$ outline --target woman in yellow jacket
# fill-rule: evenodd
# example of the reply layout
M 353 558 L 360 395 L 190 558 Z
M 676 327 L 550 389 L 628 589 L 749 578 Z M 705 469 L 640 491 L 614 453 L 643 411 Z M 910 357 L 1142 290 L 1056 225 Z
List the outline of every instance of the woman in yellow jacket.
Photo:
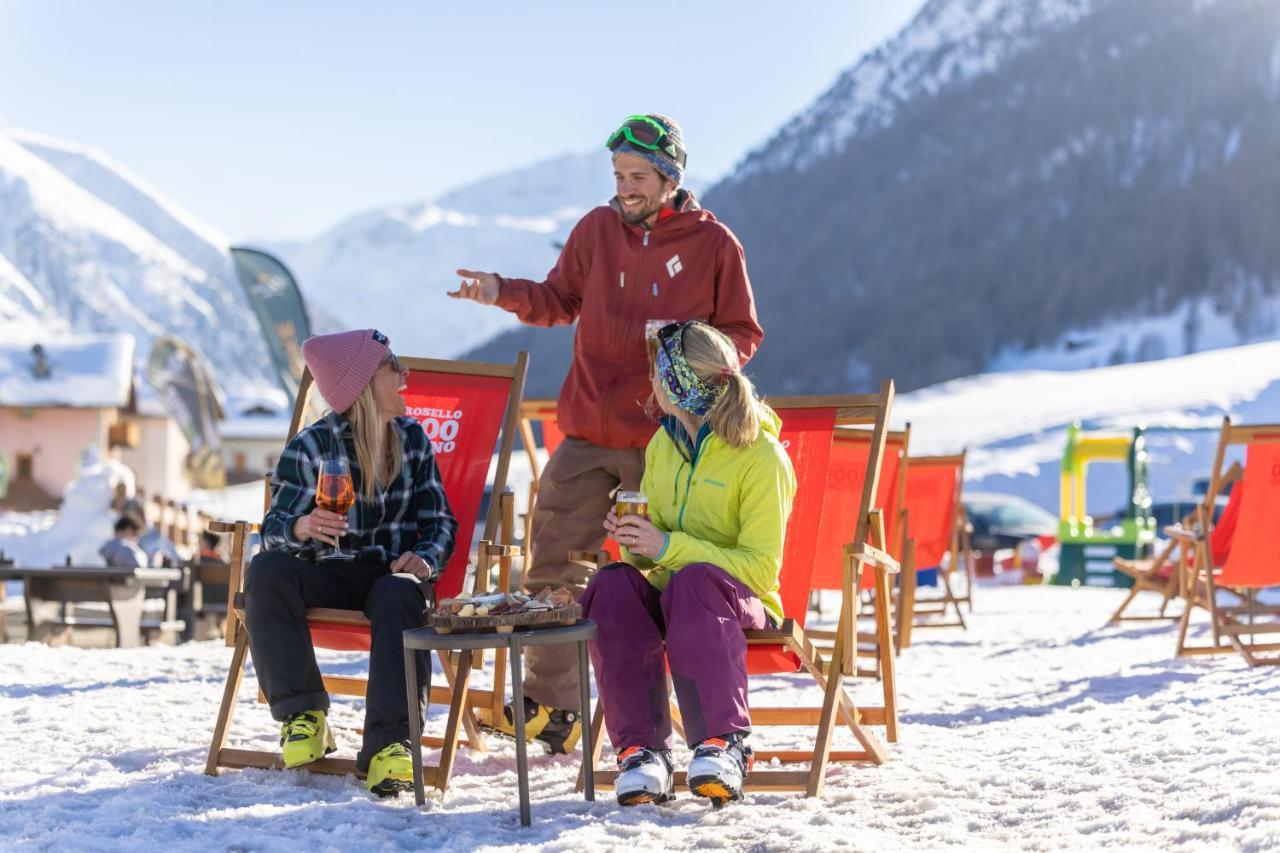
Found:
M 750 766 L 750 751 L 742 741 L 750 731 L 744 631 L 782 623 L 778 590 L 784 535 L 795 491 L 794 471 L 778 439 L 779 418 L 757 398 L 750 382 L 740 371 L 737 351 L 727 336 L 697 321 L 671 324 L 660 330 L 654 375 L 654 398 L 664 414 L 661 428 L 647 445 L 642 490 L 648 500 L 649 516 L 606 517 L 604 527 L 623 547 L 624 562 L 611 564 L 595 574 L 582 599 L 585 615 L 600 626 L 591 650 L 608 733 L 619 757 L 618 800 L 623 805 L 664 801 L 673 797 L 672 730 L 667 690 L 669 667 L 688 742 L 695 750 L 687 775 L 691 791 L 719 805 L 738 798 Z

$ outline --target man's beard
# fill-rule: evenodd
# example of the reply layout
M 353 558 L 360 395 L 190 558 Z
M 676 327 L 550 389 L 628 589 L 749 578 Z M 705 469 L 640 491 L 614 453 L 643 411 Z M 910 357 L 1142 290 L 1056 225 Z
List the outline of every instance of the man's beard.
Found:
M 624 210 L 622 214 L 625 222 L 629 224 L 640 224 L 660 211 L 662 204 L 658 203 L 653 206 L 644 208 L 634 213 L 629 213 Z

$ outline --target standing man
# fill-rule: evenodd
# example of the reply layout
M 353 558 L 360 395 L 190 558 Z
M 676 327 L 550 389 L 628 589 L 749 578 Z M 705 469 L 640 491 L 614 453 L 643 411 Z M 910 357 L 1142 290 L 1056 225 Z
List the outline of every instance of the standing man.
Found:
M 565 438 L 542 472 L 534 515 L 531 564 L 524 583 L 529 593 L 564 584 L 580 594 L 588 578 L 588 570 L 567 560 L 569 550 L 598 550 L 604 540 L 599 520 L 610 510 L 616 490 L 637 490 L 643 473 L 644 449 L 658 425 L 648 405 L 652 392 L 645 338 L 646 321 L 701 320 L 721 330 L 733 341 L 743 365 L 752 357 L 764 335 L 757 319 L 742 246 L 732 232 L 681 187 L 686 161 L 681 129 L 672 118 L 652 114 L 631 116 L 606 140 L 613 159 L 616 197 L 585 215 L 572 230 L 558 260 L 543 283 L 459 268 L 463 283 L 450 296 L 504 308 L 528 325 L 549 326 L 577 322 L 573 362 L 559 395 L 557 417 Z M 546 646 L 527 649 L 526 731 L 556 753 L 571 750 L 580 735 L 576 662 Z M 489 724 L 513 735 L 510 706 L 504 720 Z

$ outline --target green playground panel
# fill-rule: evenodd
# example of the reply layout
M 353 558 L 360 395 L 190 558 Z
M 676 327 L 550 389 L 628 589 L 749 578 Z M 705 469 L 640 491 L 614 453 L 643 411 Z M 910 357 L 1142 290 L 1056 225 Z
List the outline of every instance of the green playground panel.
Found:
M 1147 486 L 1147 455 L 1143 426 L 1136 427 L 1131 435 L 1085 434 L 1077 423 L 1069 427 L 1061 468 L 1059 536 L 1060 549 L 1059 570 L 1053 581 L 1057 585 L 1132 586 L 1132 579 L 1114 569 L 1111 561 L 1116 557 L 1131 559 L 1148 555 L 1155 539 L 1155 521 L 1150 514 L 1151 500 Z M 1089 465 L 1098 463 L 1125 464 L 1128 475 L 1128 493 L 1123 517 L 1103 528 L 1096 527 L 1085 506 Z

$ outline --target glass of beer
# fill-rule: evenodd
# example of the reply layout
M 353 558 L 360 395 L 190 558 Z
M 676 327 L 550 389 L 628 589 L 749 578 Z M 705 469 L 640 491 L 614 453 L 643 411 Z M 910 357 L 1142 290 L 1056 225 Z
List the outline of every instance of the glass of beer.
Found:
M 616 517 L 620 522 L 624 516 L 632 515 L 649 518 L 648 499 L 643 493 L 634 491 L 619 491 L 616 497 L 615 510 Z
M 345 516 L 353 507 L 355 500 L 353 482 L 348 461 L 343 457 L 322 460 L 320 464 L 316 501 L 319 508 Z M 355 560 L 356 554 L 341 549 L 341 537 L 338 537 L 338 547 L 332 549 L 317 558 L 323 560 Z
M 645 323 L 645 342 L 649 361 L 651 378 L 653 373 L 659 344 L 657 333 L 661 328 L 676 321 L 667 319 L 647 319 Z

